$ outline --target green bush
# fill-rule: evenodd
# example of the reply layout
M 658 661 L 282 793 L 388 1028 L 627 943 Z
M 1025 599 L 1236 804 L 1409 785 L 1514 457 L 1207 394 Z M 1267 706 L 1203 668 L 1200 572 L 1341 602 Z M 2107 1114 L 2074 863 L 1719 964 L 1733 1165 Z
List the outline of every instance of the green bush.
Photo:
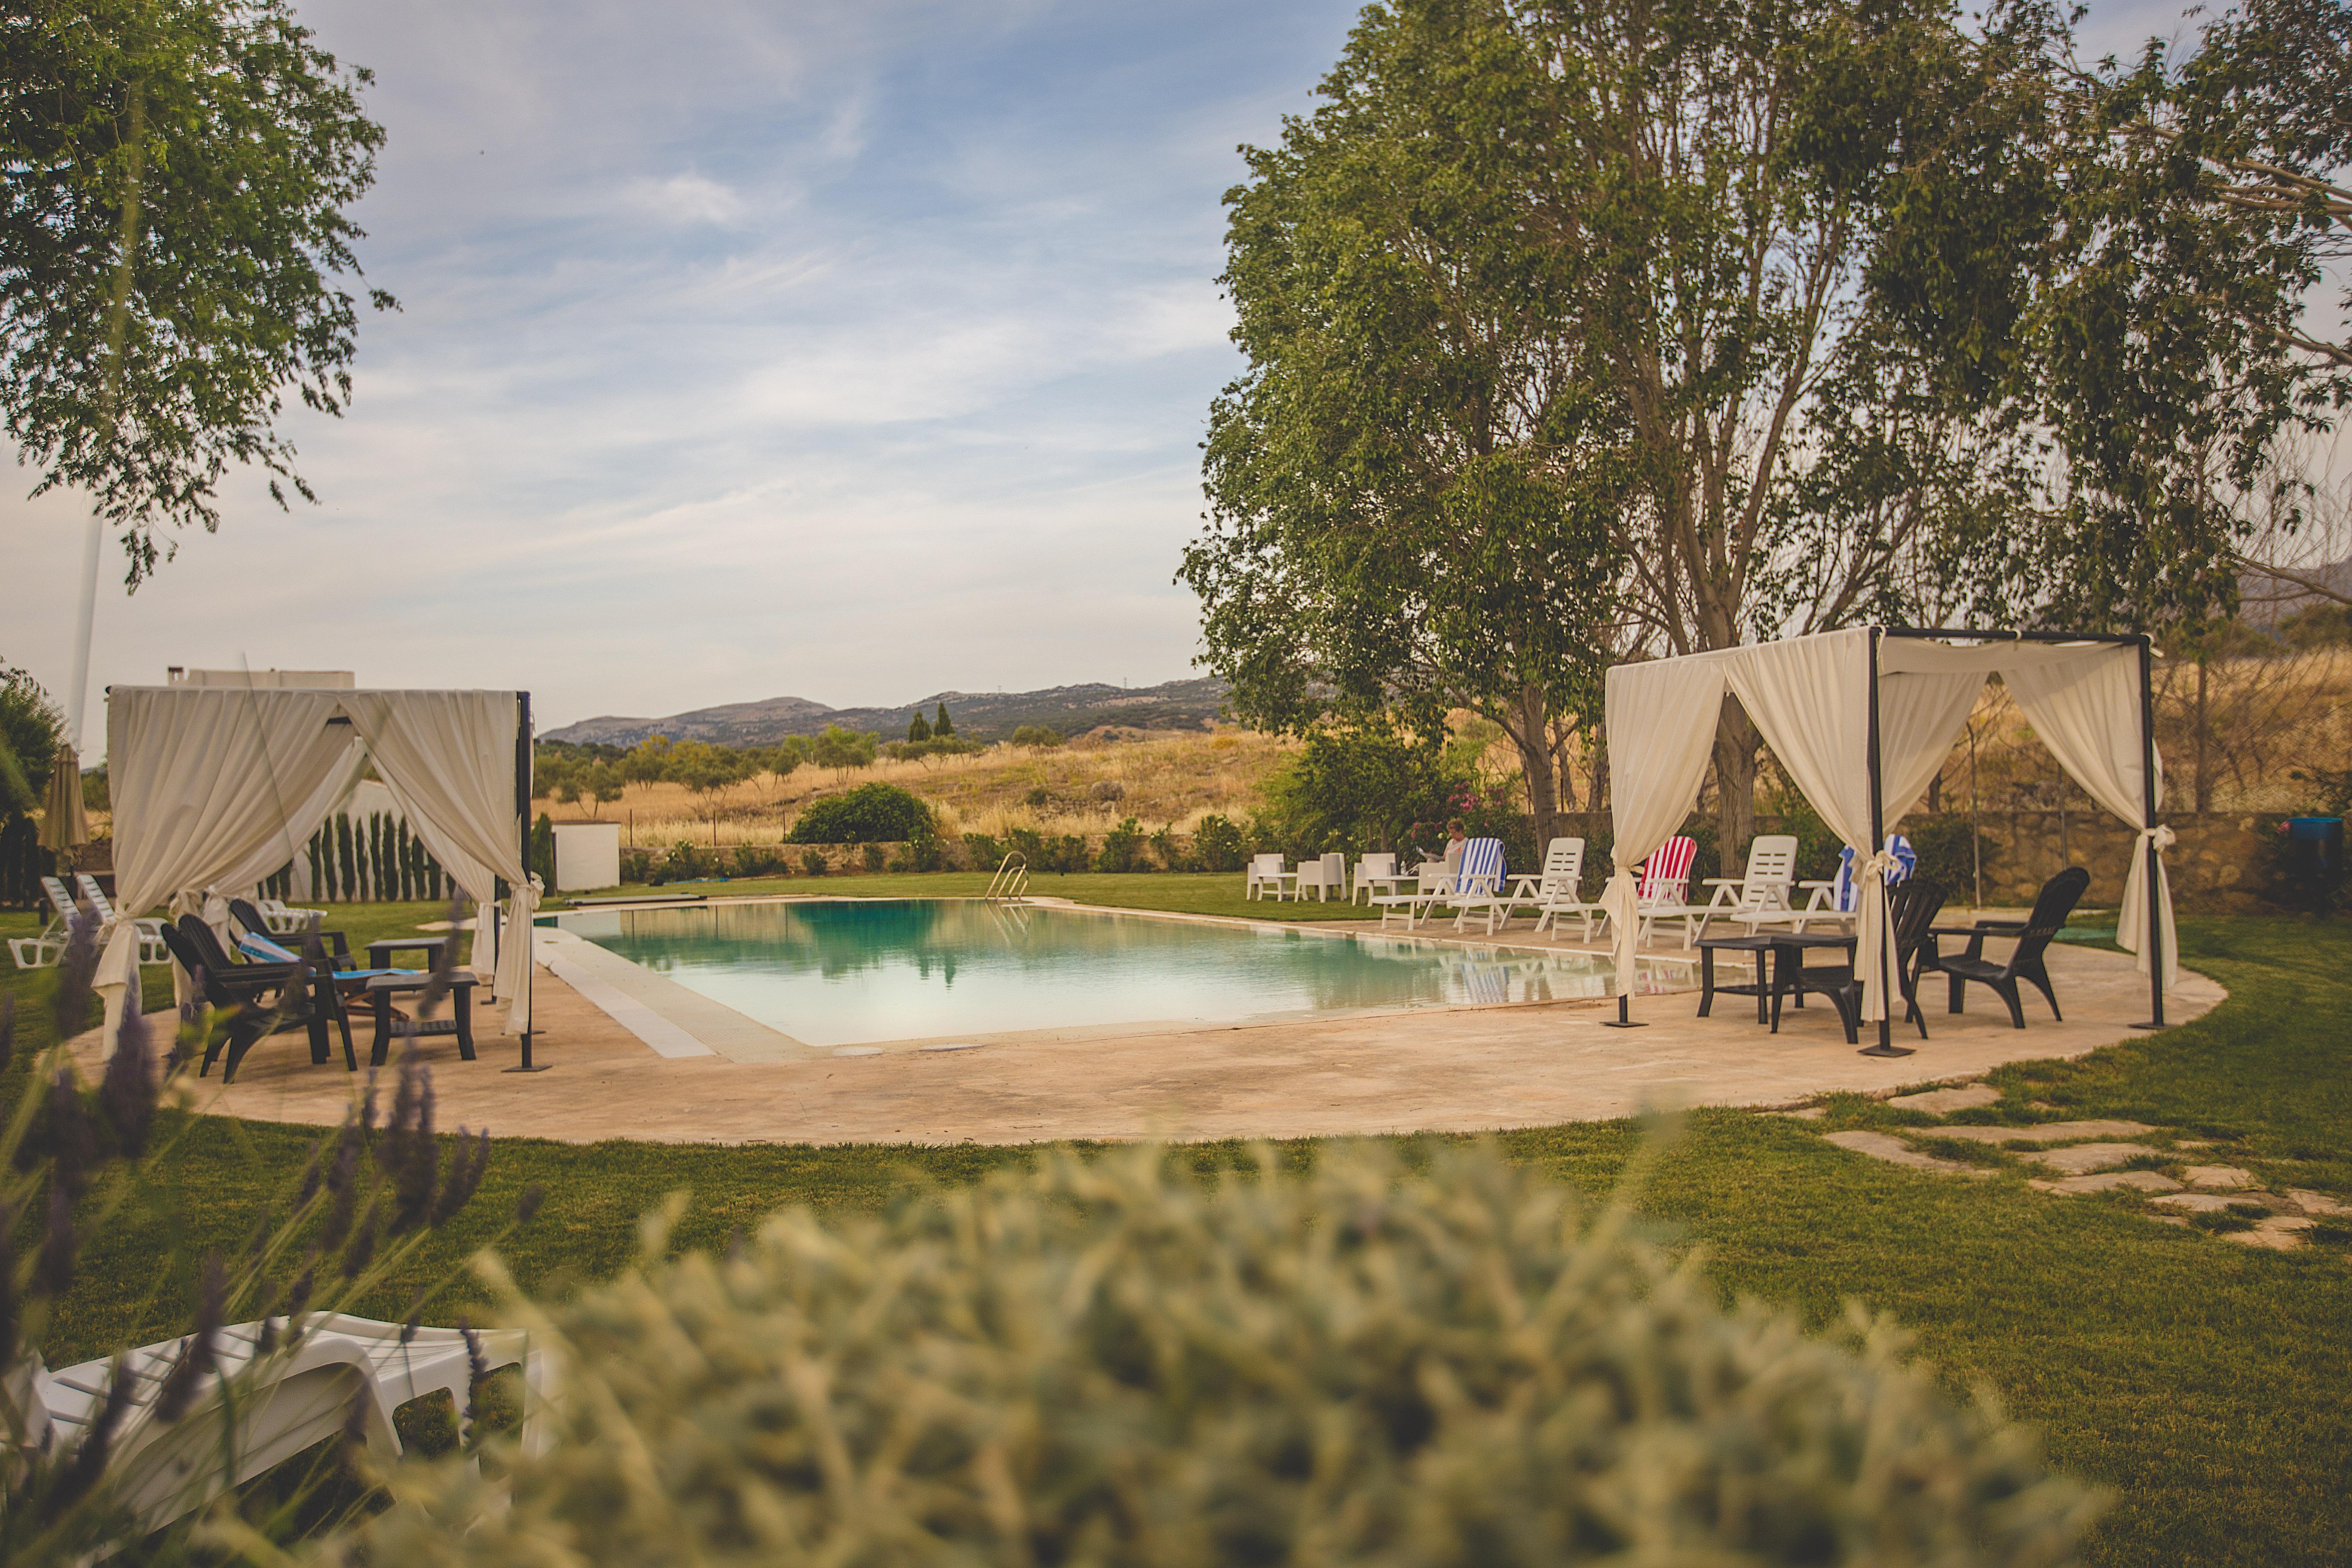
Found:
M 646 851 L 631 848 L 623 850 L 620 858 L 620 872 L 623 883 L 646 886 L 651 879 L 651 863 L 649 855 Z
M 1161 868 L 1170 871 L 1182 871 L 1195 868 L 1178 843 L 1171 823 L 1150 834 L 1149 843 Z
M 1008 828 L 1007 839 L 1012 849 L 1021 854 L 1029 868 L 1034 871 L 1049 870 L 1051 857 L 1045 841 L 1036 830 L 1024 827 Z
M 863 845 L 862 858 L 865 869 L 871 874 L 884 871 L 886 865 L 886 850 L 881 843 L 868 841 Z
M 1571 1191 L 1480 1147 L 1436 1149 L 1418 1176 L 1384 1148 L 1339 1146 L 1294 1177 L 1272 1151 L 1208 1183 L 1163 1150 L 1042 1153 L 1035 1172 L 1002 1171 L 977 1186 L 901 1193 L 881 1215 L 789 1209 L 726 1257 L 668 1253 L 682 1199 L 640 1226 L 641 1261 L 615 1280 L 518 1308 L 557 1350 L 563 1377 L 544 1453 L 493 1438 L 494 1480 L 465 1456 L 401 1467 L 391 1507 L 326 1549 L 335 1561 L 436 1568 L 548 1561 L 639 1566 L 769 1563 L 1195 1565 L 1307 1563 L 1507 1568 L 1599 1561 L 1725 1564 L 2053 1565 L 2073 1563 L 2099 1498 L 2045 1468 L 2034 1439 L 1986 1398 L 1962 1405 L 1903 1357 L 1903 1336 L 1854 1313 L 1831 1332 L 1808 1333 L 1797 1313 L 1724 1301 L 1704 1271 L 1637 1237 L 1620 1208 L 1585 1216 Z
M 920 799 L 907 791 L 889 784 L 870 782 L 843 795 L 815 800 L 801 813 L 789 837 L 792 843 L 841 844 L 906 841 L 919 828 L 934 828 L 930 810 Z
M 829 873 L 829 865 L 824 854 L 819 849 L 810 848 L 805 850 L 802 858 L 802 865 L 804 874 L 811 877 L 821 877 Z
M 1010 735 L 1010 743 L 1014 745 L 1045 748 L 1059 747 L 1065 743 L 1066 738 L 1056 731 L 1044 725 L 1028 724 L 1016 727 Z
M 1468 791 L 1470 774 L 1438 748 L 1415 744 L 1387 730 L 1312 731 L 1296 757 L 1269 781 L 1268 795 L 1276 814 L 1286 823 L 1284 848 L 1316 855 L 1330 849 L 1391 848 L 1413 820 L 1451 816 L 1457 799 Z
M 1973 830 L 1965 816 L 1946 815 L 1916 818 L 1898 826 L 1911 840 L 1917 858 L 1917 874 L 1940 883 L 1946 891 L 1948 901 L 1957 908 L 1973 900 L 1976 871 L 1976 851 L 1980 848 L 1987 867 L 1994 865 L 1997 845 L 1990 837 L 1976 836 L 1981 842 L 1971 844 Z
M 1094 870 L 1108 873 L 1125 873 L 1138 869 L 1140 865 L 1144 838 L 1137 819 L 1129 817 L 1106 835 L 1103 849 L 1094 861 Z
M 541 878 L 543 885 L 551 889 L 555 885 L 553 826 L 549 814 L 541 813 L 533 824 L 529 834 L 527 868 Z M 380 863 L 373 868 L 373 885 L 380 889 L 383 885 L 382 867 Z
M 671 849 L 665 860 L 664 870 L 667 881 L 697 880 L 711 874 L 715 868 L 690 841 L 680 840 Z
M 993 873 L 998 868 L 1006 851 L 993 836 L 973 832 L 966 832 L 961 837 L 964 857 L 971 869 Z
M 737 877 L 752 878 L 787 874 L 786 862 L 781 847 L 760 845 L 743 845 L 736 847 L 733 853 L 733 871 Z
M 1242 828 L 1226 817 L 1213 814 L 1203 817 L 1194 831 L 1192 845 L 1194 860 L 1200 869 L 1212 872 L 1228 872 L 1241 869 L 1245 861 L 1246 848 Z

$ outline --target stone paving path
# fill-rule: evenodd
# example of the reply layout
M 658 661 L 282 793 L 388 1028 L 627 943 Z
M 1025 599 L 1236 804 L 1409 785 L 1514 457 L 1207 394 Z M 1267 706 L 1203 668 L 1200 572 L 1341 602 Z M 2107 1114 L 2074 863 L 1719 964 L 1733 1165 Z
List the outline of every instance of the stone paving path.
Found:
M 1837 1131 L 1824 1134 L 1825 1141 L 1856 1153 L 1906 1167 L 1971 1178 L 1988 1178 L 2018 1167 L 2046 1173 L 2029 1175 L 2025 1184 L 2038 1191 L 2064 1195 L 2120 1193 L 2137 1194 L 2147 1217 L 2244 1246 L 2284 1251 L 2301 1247 L 2316 1223 L 2352 1218 L 2352 1202 L 2294 1186 L 2266 1187 L 2253 1173 L 2237 1164 L 2201 1163 L 2211 1141 L 2175 1138 L 2168 1129 L 2124 1120 L 2061 1121 L 2017 1126 L 1942 1122 L 1943 1117 L 1997 1105 L 2001 1093 L 1988 1084 L 1968 1084 L 1894 1097 L 1886 1105 L 1939 1119 L 1937 1125 Z M 1950 1143 L 1973 1144 L 1990 1154 L 1990 1162 L 1950 1157 Z M 1798 1121 L 1819 1121 L 1828 1109 L 1816 1105 L 1780 1113 Z

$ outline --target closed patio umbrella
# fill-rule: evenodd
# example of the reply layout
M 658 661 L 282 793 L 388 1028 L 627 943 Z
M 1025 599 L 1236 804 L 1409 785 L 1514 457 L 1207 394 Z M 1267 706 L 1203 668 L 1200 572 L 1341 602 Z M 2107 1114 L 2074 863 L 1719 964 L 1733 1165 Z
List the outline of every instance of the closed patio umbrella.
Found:
M 68 858 L 74 847 L 90 841 L 78 763 L 70 748 L 59 745 L 44 802 L 44 814 L 37 838 L 40 845 Z

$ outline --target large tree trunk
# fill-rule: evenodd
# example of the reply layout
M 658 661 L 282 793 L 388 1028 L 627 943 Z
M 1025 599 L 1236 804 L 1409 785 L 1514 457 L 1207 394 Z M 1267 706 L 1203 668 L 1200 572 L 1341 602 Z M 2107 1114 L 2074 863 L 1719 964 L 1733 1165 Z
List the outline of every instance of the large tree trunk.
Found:
M 1542 857 L 1558 829 L 1558 796 L 1552 756 L 1549 692 L 1531 683 L 1523 686 L 1517 701 L 1496 716 L 1518 750 L 1535 828 L 1536 854 Z
M 2197 679 L 2194 717 L 2194 808 L 2200 816 L 2210 813 L 2212 795 L 2210 758 L 2210 731 L 2208 687 L 2209 665 L 2204 658 L 2197 659 Z
M 1725 695 L 1713 753 L 1717 788 L 1717 826 L 1721 877 L 1742 876 L 1749 840 L 1754 831 L 1754 795 L 1759 768 L 1759 733 L 1734 696 Z

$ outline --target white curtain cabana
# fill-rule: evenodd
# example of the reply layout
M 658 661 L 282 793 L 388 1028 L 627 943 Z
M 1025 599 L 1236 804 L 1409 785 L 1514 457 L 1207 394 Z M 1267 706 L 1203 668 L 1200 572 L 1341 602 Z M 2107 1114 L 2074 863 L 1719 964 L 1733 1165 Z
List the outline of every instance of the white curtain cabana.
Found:
M 1606 732 L 1613 773 L 1614 872 L 1601 898 L 1612 917 L 1620 998 L 1631 994 L 1636 962 L 1633 868 L 1671 837 L 1696 802 L 1724 694 L 1736 696 L 1804 797 L 1857 853 L 1860 892 L 1855 969 L 1863 986 L 1863 1018 L 1880 1024 L 1878 1053 L 1891 1054 L 1889 993 L 1892 987 L 1884 842 L 1949 752 L 1987 677 L 2000 673 L 2039 736 L 2094 799 L 2137 829 L 2116 936 L 2150 978 L 2155 1021 L 2162 1022 L 2162 996 L 2177 974 L 2177 942 L 2161 853 L 2173 836 L 2155 820 L 2162 777 L 2149 727 L 2147 638 L 1864 627 L 1613 668 L 1607 672 Z
M 226 899 L 245 893 L 295 856 L 372 761 L 420 837 L 478 905 L 476 963 L 495 966 L 494 990 L 509 1002 L 506 1032 L 522 1035 L 528 1062 L 530 1019 L 530 934 L 540 888 L 522 862 L 530 795 L 529 694 L 512 691 L 358 690 L 178 687 L 110 689 L 108 695 L 108 762 L 114 805 L 115 904 L 128 914 L 167 902 L 173 916 L 194 910 L 215 924 L 226 921 Z M 125 1007 L 139 1006 L 135 934 L 126 921 L 110 936 L 96 978 L 106 1001 L 110 1043 Z M 491 932 L 493 878 L 509 884 L 504 943 Z

